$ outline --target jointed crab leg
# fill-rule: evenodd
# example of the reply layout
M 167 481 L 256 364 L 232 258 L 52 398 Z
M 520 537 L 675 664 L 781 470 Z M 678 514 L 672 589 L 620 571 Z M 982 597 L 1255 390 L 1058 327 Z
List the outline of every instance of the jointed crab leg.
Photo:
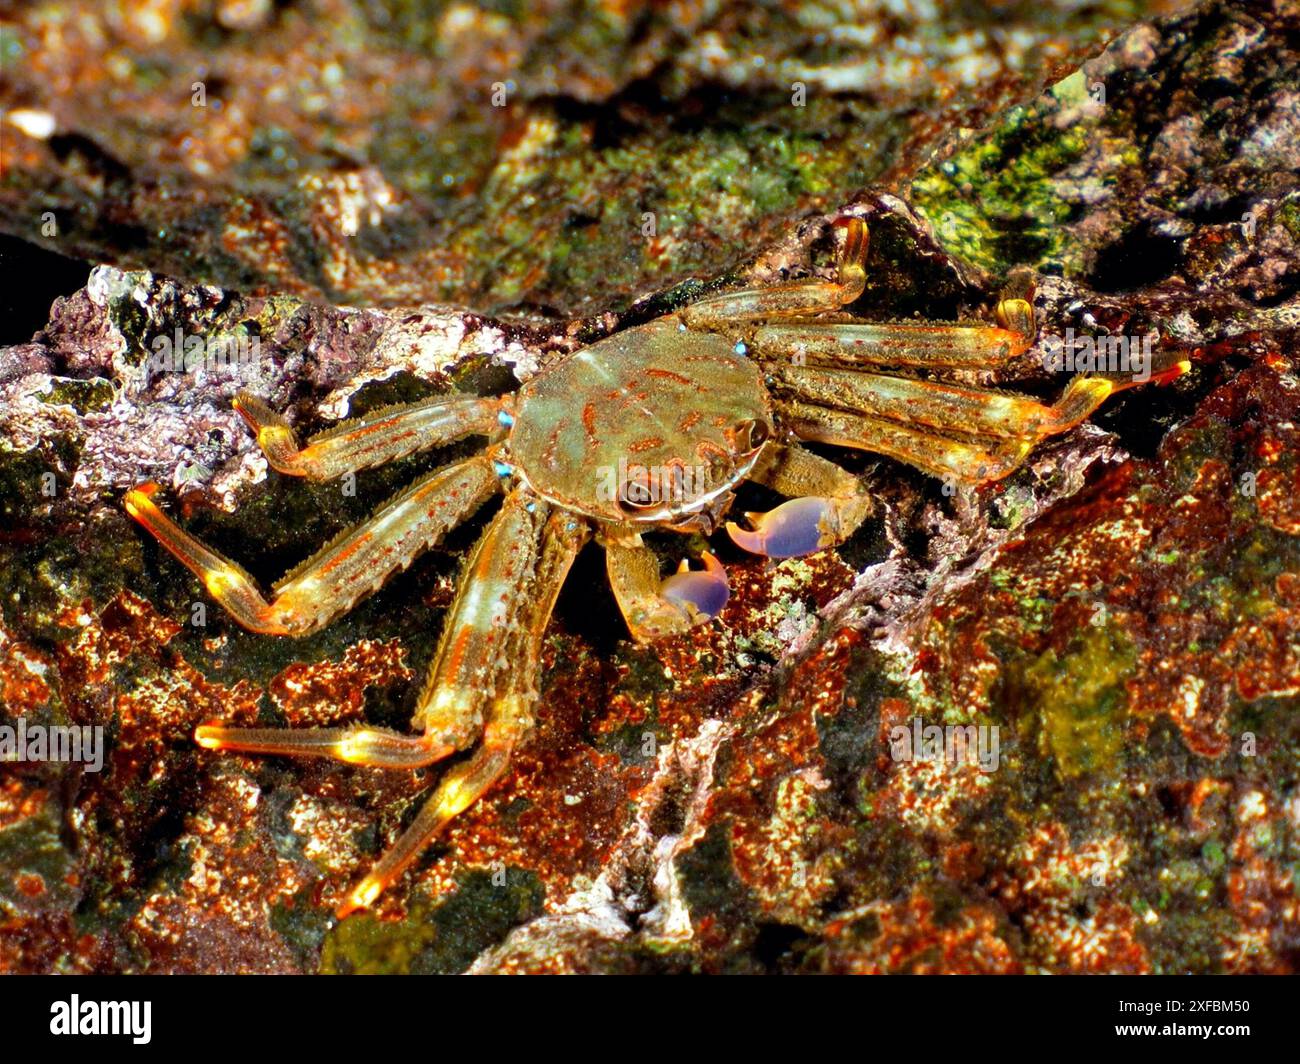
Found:
M 844 370 L 779 366 L 771 368 L 774 379 L 798 399 L 781 398 L 774 404 L 788 426 L 801 438 L 887 454 L 932 474 L 974 484 L 1010 474 L 1043 437 L 1066 430 L 1082 421 L 1121 385 L 1099 377 L 1074 378 L 1058 403 L 1048 406 L 1022 396 L 925 381 Z M 727 529 L 733 540 L 744 549 L 771 557 L 798 557 L 844 540 L 865 517 L 871 508 L 855 477 L 805 450 L 772 443 L 766 447 L 750 477 L 794 498 L 764 515 L 749 514 L 753 532 L 728 522 Z
M 501 399 L 459 395 L 439 397 L 403 406 L 390 407 L 341 424 L 316 436 L 300 449 L 286 420 L 255 397 L 243 392 L 234 401 L 235 408 L 255 431 L 259 445 L 274 468 L 285 474 L 323 480 L 382 463 L 475 434 L 492 434 L 500 429 Z
M 1032 345 L 1035 331 L 1032 308 L 1024 298 L 1002 299 L 996 308 L 997 324 L 869 323 L 842 323 L 818 321 L 815 315 L 851 304 L 864 290 L 868 234 L 862 218 L 845 218 L 846 237 L 839 256 L 837 281 L 803 281 L 726 292 L 699 300 L 679 312 L 688 327 L 724 330 L 747 323 L 757 323 L 743 335 L 760 359 L 788 355 L 816 364 L 851 365 L 986 366 L 1018 357 Z
M 461 588 L 487 584 L 481 593 L 459 595 L 447 620 L 429 688 L 445 676 L 453 685 L 472 674 L 477 684 L 473 705 L 486 705 L 486 721 L 481 744 L 469 759 L 449 770 L 411 824 L 338 910 L 340 918 L 369 905 L 410 863 L 446 823 L 480 797 L 504 772 L 514 749 L 531 730 L 538 693 L 536 686 L 542 636 L 567 573 L 590 528 L 570 515 L 556 511 L 544 522 L 546 506 L 518 492 L 511 495 L 475 550 L 469 564 L 474 577 Z
M 777 405 L 789 427 L 803 439 L 869 451 L 890 456 L 940 478 L 951 476 L 961 482 L 974 484 L 1001 478 L 1013 471 L 1033 447 L 1035 440 L 1029 439 L 960 440 L 910 428 L 899 422 L 830 409 L 799 401 L 788 401 Z
M 489 457 L 477 457 L 434 471 L 389 501 L 370 520 L 344 533 L 276 584 L 274 598 L 268 603 L 246 572 L 174 524 L 152 501 L 158 485 L 146 484 L 130 491 L 123 502 L 128 513 L 156 537 L 163 546 L 196 574 L 208 590 L 244 627 L 263 634 L 302 635 L 317 630 L 381 584 L 393 572 L 404 567 L 448 531 L 469 517 L 498 487 L 499 481 Z
M 982 368 L 995 366 L 1025 354 L 1034 339 L 1032 310 L 1024 299 L 1007 299 L 997 305 L 999 324 L 941 324 L 910 322 L 862 323 L 813 322 L 761 325 L 753 330 L 750 339 L 757 357 L 767 359 L 792 357 L 804 363 L 846 366 L 879 365 Z
M 904 424 L 975 436 L 1026 437 L 1036 439 L 1068 430 L 1082 421 L 1116 389 L 1113 381 L 1094 377 L 1074 378 L 1058 402 L 1049 406 L 1022 395 L 944 383 L 849 370 L 785 365 L 772 367 L 771 375 L 780 388 L 808 403 L 894 420 Z
M 868 244 L 867 228 L 861 218 L 852 217 L 845 220 L 846 238 L 841 249 L 836 282 L 806 280 L 726 292 L 704 298 L 684 308 L 680 315 L 688 326 L 699 328 L 720 327 L 741 322 L 778 317 L 803 316 L 849 304 L 861 295 L 865 285 L 865 261 Z
M 411 721 L 414 728 L 458 736 L 458 745 L 469 745 L 482 729 L 487 708 L 496 694 L 496 679 L 509 664 L 510 643 L 521 620 L 520 595 L 534 573 L 547 504 L 519 490 L 511 492 L 470 555 L 459 580 L 457 593 L 444 623 L 443 632 L 428 678 Z
M 412 736 L 385 729 L 368 727 L 299 729 L 277 728 L 229 728 L 218 725 L 200 725 L 195 732 L 195 741 L 204 749 L 279 755 L 325 757 L 351 764 L 397 769 L 413 769 L 429 765 L 455 752 L 455 747 L 432 734 Z
M 902 378 L 842 371 L 781 367 L 773 371 L 798 399 L 780 399 L 775 404 L 795 433 L 802 438 L 889 455 L 939 477 L 950 476 L 969 484 L 1003 478 L 1015 469 L 1041 440 L 1079 425 L 1111 395 L 1137 382 L 1100 376 L 1075 376 L 1056 403 L 1047 405 L 1012 394 Z M 1162 380 L 1185 372 L 1188 363 L 1180 361 L 1161 371 Z
M 848 538 L 871 512 L 872 503 L 861 481 L 839 466 L 796 445 L 769 441 L 749 477 L 792 499 L 765 514 L 745 514 L 755 529 L 750 532 L 729 521 L 726 528 L 733 541 L 743 549 L 774 558 L 799 557 L 841 542 Z

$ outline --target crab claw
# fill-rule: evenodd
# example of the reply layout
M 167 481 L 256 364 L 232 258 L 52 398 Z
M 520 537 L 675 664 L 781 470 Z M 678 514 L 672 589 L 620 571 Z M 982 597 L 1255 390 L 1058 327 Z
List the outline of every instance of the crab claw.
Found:
M 823 549 L 839 541 L 836 502 L 828 498 L 809 496 L 785 502 L 771 511 L 761 514 L 749 513 L 745 515 L 755 530 L 749 531 L 732 522 L 726 524 L 727 531 L 734 542 L 744 550 L 767 557 L 780 559 L 800 557 Z
M 687 562 L 684 558 L 677 573 L 664 580 L 659 591 L 660 597 L 672 604 L 694 622 L 699 617 L 711 619 L 719 614 L 729 599 L 730 590 L 725 567 L 711 554 L 703 551 L 702 556 L 705 567 L 704 571 L 691 571 Z

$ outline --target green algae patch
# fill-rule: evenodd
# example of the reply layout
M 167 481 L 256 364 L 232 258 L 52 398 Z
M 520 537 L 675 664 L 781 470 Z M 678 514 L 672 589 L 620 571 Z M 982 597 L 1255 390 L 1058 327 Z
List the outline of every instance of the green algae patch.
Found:
M 651 129 L 617 136 L 584 114 L 538 111 L 486 180 L 481 193 L 486 213 L 481 224 L 454 232 L 446 246 L 449 259 L 479 265 L 480 305 L 499 308 L 525 298 L 540 285 L 550 292 L 586 293 L 613 284 L 631 294 L 651 281 L 709 269 L 710 264 L 752 254 L 756 227 L 765 228 L 770 220 L 824 205 L 880 176 L 886 157 L 859 150 L 864 127 L 869 141 L 888 142 L 892 136 L 880 115 L 857 102 L 813 97 L 806 108 L 791 108 L 784 94 L 737 103 L 722 103 L 711 126 L 677 128 L 667 118 Z M 453 299 L 460 293 L 450 286 L 443 295 Z
M 1044 272 L 1074 275 L 1082 272 L 1081 247 L 1066 228 L 1077 208 L 1063 197 L 1054 179 L 1083 157 L 1094 131 L 1076 126 L 1062 130 L 1043 120 L 1041 103 L 1011 109 L 993 134 L 968 144 L 948 159 L 921 174 L 911 185 L 913 203 L 932 225 L 939 240 L 950 252 L 994 274 L 1003 274 L 1013 265 L 1032 264 Z
M 110 382 L 101 378 L 86 380 L 67 378 L 54 378 L 51 382 L 51 389 L 43 396 L 43 401 L 55 405 L 69 405 L 82 414 L 89 412 L 107 409 L 113 402 L 114 390 Z
M 1125 738 L 1128 698 L 1124 682 L 1135 673 L 1136 647 L 1128 637 L 1111 626 L 1089 627 L 1060 655 L 1052 648 L 1037 657 L 1022 673 L 1023 689 L 1028 696 L 1026 710 L 1038 715 L 1040 749 L 1054 758 L 1059 775 L 1068 779 L 1090 772 L 1108 772 L 1117 766 Z

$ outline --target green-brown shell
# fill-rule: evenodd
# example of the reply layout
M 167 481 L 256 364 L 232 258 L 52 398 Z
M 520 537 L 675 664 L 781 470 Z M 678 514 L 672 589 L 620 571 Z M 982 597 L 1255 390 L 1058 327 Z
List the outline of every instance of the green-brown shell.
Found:
M 696 512 L 743 480 L 754 462 L 756 443 L 772 431 L 770 402 L 757 366 L 721 335 L 685 330 L 670 318 L 616 334 L 585 349 L 522 387 L 509 447 L 518 471 L 538 493 L 560 506 L 606 521 L 671 524 L 684 513 Z M 689 499 L 631 510 L 618 495 L 623 479 L 637 471 L 679 471 Z

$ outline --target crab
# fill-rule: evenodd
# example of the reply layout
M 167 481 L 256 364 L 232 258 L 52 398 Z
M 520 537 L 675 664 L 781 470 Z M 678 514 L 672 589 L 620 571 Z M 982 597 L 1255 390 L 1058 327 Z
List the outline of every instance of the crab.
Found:
M 500 493 L 505 499 L 468 557 L 408 734 L 371 726 L 292 729 L 200 725 L 194 739 L 206 750 L 322 757 L 356 765 L 411 770 L 459 755 L 411 823 L 339 907 L 339 917 L 372 905 L 444 827 L 501 778 L 535 722 L 543 634 L 562 584 L 579 550 L 592 537 L 604 547 L 608 579 L 632 639 L 647 644 L 716 618 L 729 596 L 726 571 L 712 554 L 666 578 L 642 534 L 660 529 L 711 534 L 721 525 L 745 551 L 775 559 L 803 556 L 842 543 L 874 509 L 861 479 L 801 444 L 807 441 L 880 453 L 958 483 L 977 485 L 1009 475 L 1042 439 L 1077 426 L 1126 381 L 1093 375 L 1074 377 L 1056 403 L 951 382 L 952 372 L 1004 366 L 1028 352 L 1036 336 L 1033 311 L 1024 298 L 1001 298 L 992 323 L 861 322 L 842 312 L 864 291 L 868 231 L 861 217 L 845 217 L 834 279 L 793 281 L 718 293 L 577 350 L 503 397 L 452 395 L 385 410 L 342 424 L 299 447 L 285 419 L 248 393 L 234 400 L 270 465 L 283 474 L 324 481 L 474 435 L 486 439 L 482 452 L 427 474 L 280 580 L 268 600 L 245 571 L 174 524 L 155 503 L 158 484 L 144 483 L 126 493 L 124 509 L 195 575 L 241 626 L 269 636 L 304 636 L 329 624 Z M 789 498 L 768 513 L 746 515 L 747 526 L 725 520 L 738 486 L 748 479 Z

